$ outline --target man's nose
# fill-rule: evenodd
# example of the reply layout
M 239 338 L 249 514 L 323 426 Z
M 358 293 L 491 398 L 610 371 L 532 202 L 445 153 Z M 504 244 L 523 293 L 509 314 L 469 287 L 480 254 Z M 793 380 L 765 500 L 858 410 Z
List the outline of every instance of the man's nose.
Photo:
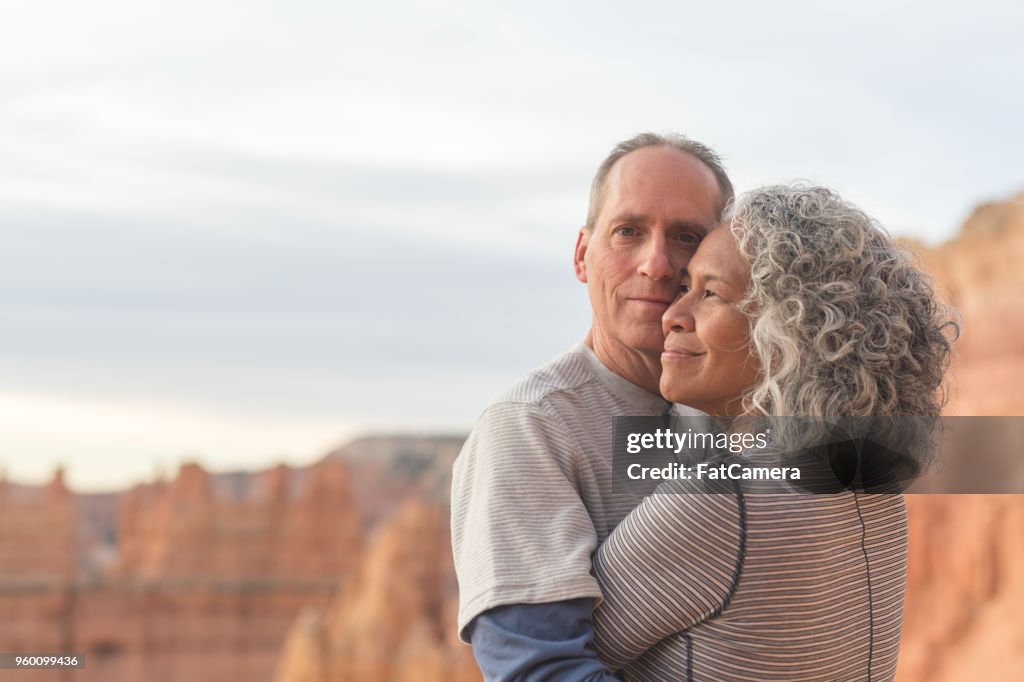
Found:
M 653 279 L 658 280 L 672 277 L 677 273 L 671 261 L 669 249 L 666 239 L 660 236 L 655 236 L 645 245 L 645 249 L 639 269 L 640 273 Z
M 681 333 L 695 331 L 695 321 L 691 309 L 691 301 L 689 296 L 680 294 L 664 313 L 662 321 L 663 330 L 663 334 L 667 336 L 671 332 Z

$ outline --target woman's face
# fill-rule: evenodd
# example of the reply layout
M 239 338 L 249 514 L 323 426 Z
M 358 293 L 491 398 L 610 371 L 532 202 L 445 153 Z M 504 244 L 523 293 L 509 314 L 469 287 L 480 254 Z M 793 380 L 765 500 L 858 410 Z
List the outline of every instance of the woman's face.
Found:
M 664 345 L 660 391 L 668 400 L 693 407 L 712 415 L 737 415 L 742 412 L 741 397 L 759 379 L 760 365 L 750 343 L 750 319 L 737 307 L 750 285 L 750 267 L 741 255 L 730 229 L 724 225 L 712 231 L 702 242 L 683 273 L 679 295 L 663 316 Z

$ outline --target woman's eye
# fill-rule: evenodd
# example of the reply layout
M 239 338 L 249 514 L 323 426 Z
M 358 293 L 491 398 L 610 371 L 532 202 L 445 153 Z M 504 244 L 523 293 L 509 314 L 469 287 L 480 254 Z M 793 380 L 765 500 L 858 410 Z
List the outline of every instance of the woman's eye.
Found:
M 691 285 L 680 283 L 678 291 L 680 295 L 685 295 L 691 291 Z M 708 289 L 704 289 L 702 298 L 707 298 L 718 297 L 718 293 Z

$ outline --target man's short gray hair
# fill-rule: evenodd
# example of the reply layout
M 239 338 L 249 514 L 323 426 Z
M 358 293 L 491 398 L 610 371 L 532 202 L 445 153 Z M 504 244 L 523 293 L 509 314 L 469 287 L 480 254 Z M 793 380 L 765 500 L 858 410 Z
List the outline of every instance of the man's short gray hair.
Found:
M 664 134 L 644 132 L 618 144 L 599 166 L 592 183 L 586 225 L 588 229 L 593 229 L 604 198 L 607 177 L 615 163 L 630 152 L 649 147 L 668 147 L 692 155 L 711 170 L 716 179 L 720 192 L 719 214 L 734 197 L 734 190 L 719 156 L 709 147 L 679 134 L 670 133 Z

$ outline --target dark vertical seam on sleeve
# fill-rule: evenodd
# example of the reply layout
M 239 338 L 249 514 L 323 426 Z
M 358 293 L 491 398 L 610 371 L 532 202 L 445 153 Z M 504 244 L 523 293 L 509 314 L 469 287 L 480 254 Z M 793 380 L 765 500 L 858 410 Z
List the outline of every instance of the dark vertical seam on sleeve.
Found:
M 739 511 L 739 524 L 740 535 L 736 561 L 730 586 L 722 602 L 709 617 L 718 618 L 730 604 L 737 590 L 745 562 L 747 542 L 747 513 L 745 499 L 740 482 L 734 480 Z
M 747 514 L 745 500 L 740 482 L 734 480 L 739 514 L 739 545 L 731 583 L 722 602 L 710 615 L 709 620 L 719 617 L 730 604 L 737 590 L 745 561 L 747 541 Z M 692 638 L 689 633 L 684 633 L 687 656 L 687 682 L 693 682 L 693 649 Z
M 859 501 L 859 496 L 855 491 L 851 491 L 854 497 L 855 506 L 861 527 L 861 547 L 864 558 L 867 583 L 868 597 L 869 639 L 867 682 L 872 682 L 873 656 L 874 622 L 872 588 L 870 563 L 866 545 L 866 528 Z
M 693 647 L 692 638 L 689 633 L 684 633 L 684 638 L 686 645 L 686 678 L 687 682 L 693 682 Z

